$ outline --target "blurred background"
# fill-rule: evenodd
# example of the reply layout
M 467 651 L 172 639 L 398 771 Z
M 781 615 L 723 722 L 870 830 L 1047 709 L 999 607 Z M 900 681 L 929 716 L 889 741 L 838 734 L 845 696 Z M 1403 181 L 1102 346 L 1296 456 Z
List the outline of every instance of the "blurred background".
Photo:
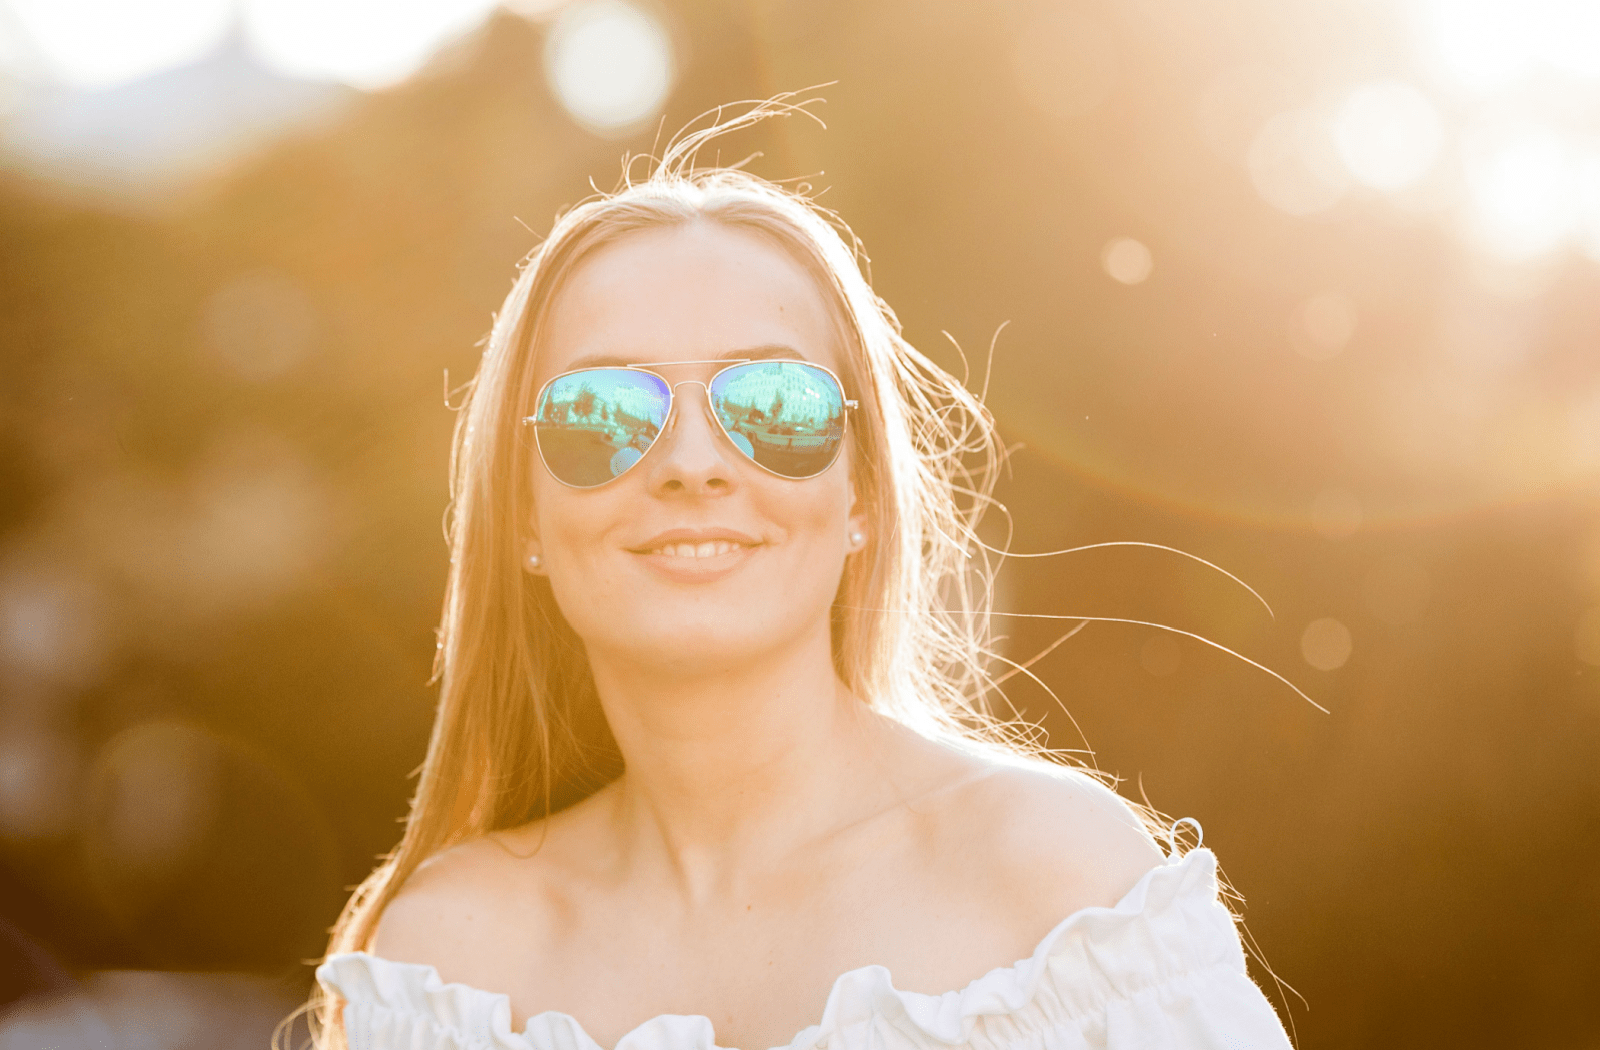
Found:
M 1020 552 L 1126 539 L 1171 545 L 1217 562 L 1263 592 L 1276 618 L 1219 575 L 1154 549 L 1106 549 L 1021 564 L 1000 579 L 1004 611 L 1156 621 L 1205 635 L 1285 674 L 1329 712 L 1226 653 L 1146 626 L 1096 623 L 1034 666 L 1076 721 L 1021 678 L 1011 700 L 1162 810 L 1198 818 L 1246 905 L 1247 926 L 1288 993 L 1257 969 L 1303 1046 L 1600 1047 L 1600 1031 L 1580 1007 L 1600 984 L 1600 11 L 1590 0 L 667 0 L 0 0 L 0 1003 L 0 1046 L 257 1047 L 300 999 L 346 890 L 395 842 L 431 716 L 430 660 L 446 562 L 447 387 L 465 381 L 516 265 L 561 207 L 616 181 L 622 160 L 714 105 L 822 84 L 824 130 L 801 118 L 770 123 L 723 146 L 763 175 L 804 181 L 866 241 L 875 282 L 920 347 L 954 370 L 994 349 L 989 402 L 1016 451 L 1001 487 Z M 1011 658 L 1040 652 L 1071 622 L 1004 619 Z

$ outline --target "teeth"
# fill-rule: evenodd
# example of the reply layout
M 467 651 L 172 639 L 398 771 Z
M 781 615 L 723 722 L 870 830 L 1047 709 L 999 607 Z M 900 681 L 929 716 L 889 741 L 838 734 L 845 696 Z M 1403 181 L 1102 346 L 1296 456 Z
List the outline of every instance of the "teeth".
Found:
M 707 558 L 730 553 L 739 548 L 739 544 L 725 540 L 715 540 L 695 544 L 687 543 L 667 544 L 650 552 L 668 557 Z

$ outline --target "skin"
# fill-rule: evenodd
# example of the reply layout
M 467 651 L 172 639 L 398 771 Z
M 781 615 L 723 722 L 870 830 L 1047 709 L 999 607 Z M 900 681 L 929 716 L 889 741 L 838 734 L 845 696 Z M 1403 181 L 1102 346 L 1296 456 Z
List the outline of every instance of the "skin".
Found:
M 1162 857 L 1124 802 L 1081 774 L 991 763 L 930 741 L 867 709 L 833 674 L 828 613 L 843 568 L 871 524 L 857 510 L 848 455 L 819 477 L 797 482 L 770 476 L 741 456 L 709 418 L 699 386 L 680 387 L 677 420 L 635 468 L 600 489 L 568 490 L 535 465 L 535 510 L 527 541 L 589 655 L 601 701 L 627 765 L 620 780 L 551 819 L 467 843 L 424 863 L 384 912 L 371 948 L 377 956 L 434 965 L 443 979 L 509 995 L 516 1031 L 532 1013 L 569 1012 L 602 1047 L 659 1014 L 705 1014 L 720 1046 L 755 1050 L 783 1045 L 820 1018 L 834 980 L 849 969 L 884 964 L 901 990 L 942 993 L 1030 955 L 1043 936 L 1077 909 L 1115 904 Z M 707 223 L 632 234 L 584 261 L 556 297 L 539 363 L 540 382 L 597 354 L 659 364 L 670 382 L 707 380 L 717 366 L 669 364 L 771 348 L 842 371 L 826 302 L 803 268 L 760 236 Z M 756 542 L 713 558 L 682 559 L 649 549 L 652 536 L 680 529 L 734 531 Z

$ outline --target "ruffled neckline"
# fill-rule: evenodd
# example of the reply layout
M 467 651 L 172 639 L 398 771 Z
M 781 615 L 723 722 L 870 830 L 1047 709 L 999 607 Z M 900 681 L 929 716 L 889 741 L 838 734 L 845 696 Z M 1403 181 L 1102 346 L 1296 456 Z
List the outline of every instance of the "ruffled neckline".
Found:
M 990 971 L 959 990 L 933 994 L 896 990 L 889 969 L 871 964 L 842 973 L 833 983 L 820 1021 L 801 1030 L 787 1043 L 769 1050 L 825 1050 L 832 1034 L 871 1016 L 888 1021 L 923 1050 L 939 1050 L 967 1042 L 980 1018 L 1018 1013 L 1033 1001 L 1053 958 L 1113 934 L 1143 917 L 1148 919 L 1191 901 L 1214 909 L 1213 919 L 1232 925 L 1232 918 L 1217 900 L 1215 857 L 1209 849 L 1197 848 L 1152 868 L 1112 907 L 1090 906 L 1071 913 L 1046 934 L 1029 957 Z M 433 965 L 392 961 L 364 951 L 333 954 L 316 970 L 319 982 L 347 1000 L 427 1016 L 443 1027 L 476 1034 L 495 1048 L 605 1050 L 572 1015 L 552 1010 L 530 1015 L 520 1033 L 512 1032 L 509 994 L 443 981 Z M 716 1045 L 712 1021 L 704 1015 L 661 1014 L 625 1033 L 611 1050 L 733 1050 Z

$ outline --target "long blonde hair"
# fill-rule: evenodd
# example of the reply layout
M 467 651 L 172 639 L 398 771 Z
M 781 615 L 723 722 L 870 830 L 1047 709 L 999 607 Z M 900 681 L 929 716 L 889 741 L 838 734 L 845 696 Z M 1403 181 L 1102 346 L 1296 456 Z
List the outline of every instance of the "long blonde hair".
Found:
M 499 313 L 457 423 L 451 467 L 450 568 L 435 660 L 441 694 L 429 746 L 401 843 L 352 895 L 332 931 L 329 954 L 365 949 L 387 903 L 424 860 L 455 843 L 539 819 L 596 791 L 620 772 L 620 760 L 599 707 L 581 645 L 555 604 L 547 582 L 520 570 L 534 453 L 520 422 L 529 406 L 542 324 L 565 276 L 597 249 L 635 231 L 710 222 L 767 237 L 807 268 L 831 305 L 842 351 L 844 385 L 862 405 L 852 429 L 856 493 L 871 521 L 869 549 L 848 561 L 833 609 L 834 660 L 839 677 L 863 702 L 929 736 L 1000 755 L 1035 753 L 1029 735 L 987 712 L 992 572 L 976 532 L 1002 451 L 990 417 L 977 395 L 906 342 L 894 313 L 870 288 L 859 243 L 839 219 L 802 194 L 734 168 L 698 166 L 699 151 L 711 140 L 765 118 L 805 111 L 781 98 L 680 137 L 635 181 L 629 161 L 619 190 L 590 198 L 559 217 L 549 235 L 526 260 Z M 333 998 L 312 1002 L 321 1047 L 344 1046 Z

